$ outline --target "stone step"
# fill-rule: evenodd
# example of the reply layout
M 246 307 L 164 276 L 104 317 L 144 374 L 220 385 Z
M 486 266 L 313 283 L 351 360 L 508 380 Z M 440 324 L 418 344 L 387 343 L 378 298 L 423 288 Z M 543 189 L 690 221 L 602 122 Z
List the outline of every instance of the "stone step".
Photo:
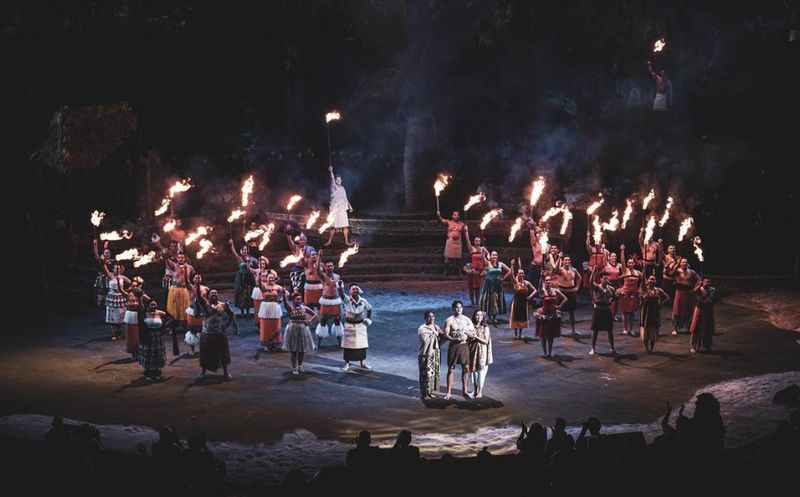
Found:
M 451 281 L 457 283 L 465 281 L 462 276 L 445 276 L 441 273 L 370 273 L 372 274 L 344 275 L 345 283 L 369 282 L 392 281 Z M 228 280 L 210 281 L 205 282 L 210 286 L 218 290 L 225 291 L 233 289 L 233 278 Z M 280 284 L 288 285 L 288 281 L 283 280 Z

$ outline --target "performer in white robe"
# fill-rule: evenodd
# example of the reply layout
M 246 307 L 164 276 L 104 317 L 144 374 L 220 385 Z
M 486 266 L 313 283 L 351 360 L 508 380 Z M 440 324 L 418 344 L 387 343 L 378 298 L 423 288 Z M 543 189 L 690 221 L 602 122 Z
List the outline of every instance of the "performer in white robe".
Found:
M 334 216 L 334 225 L 330 232 L 329 238 L 324 246 L 330 246 L 332 242 L 335 232 L 342 230 L 345 243 L 348 247 L 352 245 L 349 240 L 349 224 L 348 213 L 353 210 L 351 205 L 348 199 L 346 190 L 342 184 L 341 176 L 334 176 L 333 168 L 329 167 L 331 179 L 331 190 L 330 211 Z

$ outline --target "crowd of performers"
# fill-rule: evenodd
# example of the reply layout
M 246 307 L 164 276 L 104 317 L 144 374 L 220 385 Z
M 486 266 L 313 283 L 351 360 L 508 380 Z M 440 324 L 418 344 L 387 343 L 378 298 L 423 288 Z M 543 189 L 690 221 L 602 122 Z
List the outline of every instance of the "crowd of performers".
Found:
M 620 245 L 618 254 L 607 248 L 603 238 L 597 244 L 587 228 L 585 262 L 580 270 L 574 266 L 573 258 L 555 244 L 541 245 L 540 240 L 546 224 L 526 219 L 530 236 L 532 256 L 527 269 L 518 257 L 507 264 L 499 260 L 498 252 L 485 248 L 480 237 L 470 237 L 468 227 L 460 218 L 459 212 L 454 212 L 448 220 L 437 213 L 438 219 L 448 227 L 444 253 L 445 275 L 462 263 L 462 240 L 470 259 L 462 269 L 466 277 L 468 295 L 473 308 L 483 312 L 489 325 L 497 324 L 499 315 L 505 314 L 514 339 L 523 339 L 525 329 L 532 328 L 542 344 L 544 357 L 552 357 L 554 341 L 562 334 L 562 326 L 567 325 L 573 335 L 577 335 L 575 328 L 575 315 L 579 293 L 585 292 L 592 302 L 592 344 L 588 354 L 595 355 L 598 335 L 602 332 L 607 334 L 611 353 L 615 355 L 614 322 L 622 321 L 621 335 L 640 336 L 645 351 L 653 352 L 661 332 L 662 310 L 666 304 L 671 304 L 672 334 L 689 333 L 691 337 L 689 345 L 691 352 L 711 351 L 714 332 L 714 305 L 718 294 L 707 277 L 702 277 L 691 267 L 687 258 L 678 254 L 676 245 L 665 246 L 664 240 L 646 240 L 644 227 L 639 231 L 639 251 L 626 253 L 626 245 Z M 504 282 L 513 291 L 509 306 L 506 300 Z

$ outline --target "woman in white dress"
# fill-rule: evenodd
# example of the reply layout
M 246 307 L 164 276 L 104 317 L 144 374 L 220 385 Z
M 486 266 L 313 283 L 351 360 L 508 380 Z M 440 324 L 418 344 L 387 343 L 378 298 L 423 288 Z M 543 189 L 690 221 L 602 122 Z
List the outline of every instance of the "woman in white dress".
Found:
M 349 225 L 348 212 L 352 212 L 352 207 L 348 200 L 347 193 L 342 183 L 341 176 L 334 176 L 333 168 L 329 167 L 331 182 L 331 192 L 330 211 L 334 216 L 334 225 L 330 232 L 329 238 L 325 244 L 326 247 L 331 245 L 335 232 L 342 230 L 345 243 L 348 247 L 352 245 L 349 240 Z

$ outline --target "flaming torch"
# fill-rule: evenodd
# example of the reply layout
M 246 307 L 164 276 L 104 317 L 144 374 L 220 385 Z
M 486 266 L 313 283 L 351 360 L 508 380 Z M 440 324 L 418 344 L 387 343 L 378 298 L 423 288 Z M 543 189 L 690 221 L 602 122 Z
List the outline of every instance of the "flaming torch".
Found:
M 187 236 L 184 241 L 185 245 L 188 246 L 201 237 L 207 235 L 209 231 L 214 228 L 204 226 L 200 226 L 192 233 Z
M 503 210 L 499 208 L 495 208 L 486 213 L 483 217 L 480 226 L 481 231 L 485 230 L 486 226 L 501 214 Z
M 102 212 L 96 210 L 92 212 L 90 220 L 91 224 L 96 227 L 100 227 L 99 226 L 106 214 Z
M 320 234 L 324 233 L 327 229 L 333 226 L 334 222 L 335 216 L 333 212 L 329 212 L 329 213 L 324 224 L 319 227 L 318 231 Z
M 550 207 L 545 213 L 540 220 L 542 222 L 547 222 L 550 218 L 564 211 L 561 208 L 557 207 Z
M 653 54 L 661 52 L 665 47 L 666 45 L 664 38 L 660 38 L 654 42 L 653 50 Z
M 686 217 L 682 222 L 679 230 L 678 241 L 680 242 L 684 239 L 688 232 L 691 228 L 694 222 L 692 217 Z
M 532 209 L 538 202 L 545 188 L 545 181 L 543 177 L 539 176 L 533 183 L 529 201 L 529 205 Z
M 486 200 L 485 196 L 482 192 L 478 192 L 477 194 L 470 196 L 468 202 L 464 206 L 464 212 L 468 211 L 472 207 L 477 204 Z
M 115 258 L 118 261 L 128 260 L 132 260 L 139 257 L 139 252 L 135 247 L 130 249 L 126 250 L 121 253 L 116 255 Z
M 612 216 L 608 222 L 603 222 L 603 229 L 609 231 L 617 231 L 620 225 L 619 218 L 619 214 L 617 209 L 612 212 Z
M 627 224 L 631 217 L 633 210 L 633 201 L 630 199 L 626 199 L 626 206 L 625 210 L 623 214 L 622 227 L 623 230 L 626 229 Z
M 601 192 L 599 195 L 598 193 L 598 200 L 594 201 L 587 209 L 586 211 L 587 215 L 593 215 L 597 210 L 604 202 L 604 199 Z
M 320 216 L 320 211 L 318 210 L 314 210 L 309 216 L 306 222 L 306 229 L 309 230 L 312 228 L 317 221 Z
M 136 268 L 140 267 L 144 265 L 152 263 L 156 258 L 157 255 L 155 251 L 150 251 L 149 253 L 141 256 L 133 263 L 133 267 Z
M 599 220 L 599 216 L 595 215 L 593 218 L 592 227 L 593 225 L 593 238 L 595 245 L 601 244 L 602 239 L 602 233 L 603 227 Z
M 668 221 L 670 216 L 670 211 L 673 204 L 673 197 L 669 196 L 666 205 L 665 210 L 659 222 L 659 227 L 663 227 Z
M 562 221 L 562 225 L 560 231 L 560 233 L 563 237 L 566 233 L 567 228 L 573 216 L 566 204 L 561 208 L 562 216 L 563 214 Z
M 643 211 L 646 211 L 650 202 L 655 198 L 655 193 L 654 189 L 651 188 L 651 189 L 647 196 L 643 199 L 642 208 Z
M 435 193 L 436 200 L 437 212 L 440 212 L 439 198 L 442 192 L 448 185 L 450 178 L 447 174 L 439 173 L 438 177 L 433 186 Z
M 256 228 L 258 229 L 248 231 L 244 236 L 244 242 L 248 242 L 263 235 L 265 231 L 266 230 L 262 227 Z
M 338 263 L 339 268 L 343 267 L 348 260 L 350 256 L 357 254 L 359 250 L 358 244 L 354 244 L 354 246 L 347 249 L 341 254 Z
M 205 255 L 211 251 L 213 247 L 213 243 L 207 239 L 202 239 L 198 242 L 201 248 L 196 254 L 196 259 L 202 259 Z
M 509 243 L 513 242 L 519 230 L 520 230 L 522 226 L 523 220 L 521 217 L 517 217 L 514 223 L 511 228 L 509 237 L 508 239 Z
M 247 207 L 249 200 L 249 196 L 252 194 L 254 186 L 254 179 L 252 175 L 247 178 L 243 184 L 241 188 L 241 207 Z
M 233 210 L 227 220 L 229 223 L 233 223 L 235 221 L 239 219 L 246 213 L 245 210 L 240 209 L 236 208 L 238 209 Z
M 266 228 L 262 236 L 262 240 L 259 244 L 259 251 L 263 251 L 266 246 L 269 242 L 272 235 L 275 229 L 274 223 L 270 223 Z
M 163 198 L 162 202 L 160 207 L 154 211 L 154 215 L 157 217 L 162 215 L 167 212 L 171 202 L 171 198 Z
M 169 190 L 169 198 L 173 198 L 177 193 L 181 193 L 187 191 L 191 188 L 190 179 L 189 178 L 177 181 Z
M 173 219 L 164 224 L 163 229 L 164 232 L 167 233 L 175 229 L 177 222 L 177 221 Z
M 126 230 L 122 230 L 121 233 L 115 231 L 103 233 L 100 234 L 100 241 L 119 241 L 124 239 L 128 239 L 132 238 L 133 234 Z
M 337 111 L 333 111 L 326 113 L 325 118 L 326 124 L 328 124 L 333 121 L 336 121 L 341 119 L 341 114 Z
M 547 229 L 543 229 L 540 233 L 538 241 L 542 252 L 546 253 L 549 247 L 549 235 Z
M 284 268 L 290 264 L 293 264 L 298 262 L 302 259 L 302 255 L 298 254 L 299 255 L 290 254 L 285 257 L 280 263 L 280 268 Z
M 302 196 L 295 194 L 289 200 L 286 207 L 287 212 L 292 210 L 295 205 L 303 198 Z
M 651 215 L 647 223 L 645 230 L 644 244 L 647 245 L 652 238 L 654 229 L 656 224 L 655 216 Z
M 702 251 L 701 244 L 701 240 L 700 236 L 695 236 L 693 239 L 694 253 L 698 259 L 699 262 L 704 262 L 703 249 Z

